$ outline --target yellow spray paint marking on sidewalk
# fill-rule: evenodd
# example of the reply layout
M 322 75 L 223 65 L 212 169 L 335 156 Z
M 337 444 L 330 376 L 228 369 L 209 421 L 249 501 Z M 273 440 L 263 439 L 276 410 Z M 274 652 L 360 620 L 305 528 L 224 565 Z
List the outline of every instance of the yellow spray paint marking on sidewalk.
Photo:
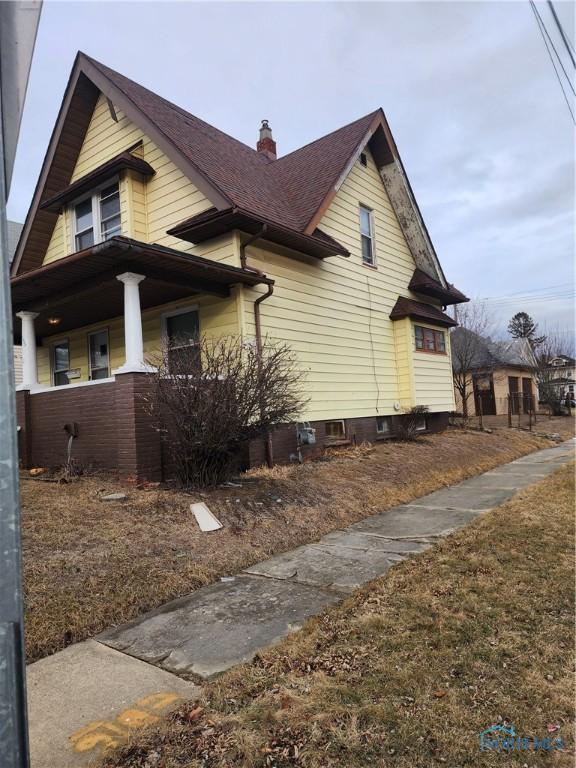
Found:
M 99 747 L 102 751 L 118 746 L 127 740 L 131 729 L 138 728 L 153 724 L 160 719 L 157 712 L 165 711 L 183 698 L 174 692 L 159 692 L 142 698 L 135 702 L 134 706 L 121 711 L 113 720 L 102 720 L 94 721 L 80 729 L 70 736 L 70 740 L 75 751 L 83 753 Z

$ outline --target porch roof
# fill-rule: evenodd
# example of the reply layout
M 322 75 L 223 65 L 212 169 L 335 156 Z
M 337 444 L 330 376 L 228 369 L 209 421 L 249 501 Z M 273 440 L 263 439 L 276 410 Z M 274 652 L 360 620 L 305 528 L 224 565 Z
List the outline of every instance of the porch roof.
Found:
M 127 270 L 147 277 L 140 285 L 141 305 L 144 309 L 200 293 L 206 293 L 222 297 L 228 296 L 232 285 L 241 284 L 252 286 L 262 284 L 269 285 L 275 282 L 260 273 L 224 264 L 155 244 L 148 244 L 119 236 L 17 276 L 11 279 L 12 300 L 14 313 L 25 310 L 40 313 L 35 323 L 38 336 L 59 334 L 79 327 L 123 315 L 123 285 L 115 277 Z M 19 339 L 20 323 L 18 318 L 14 318 L 15 337 Z M 49 324 L 49 318 L 59 317 L 57 325 Z

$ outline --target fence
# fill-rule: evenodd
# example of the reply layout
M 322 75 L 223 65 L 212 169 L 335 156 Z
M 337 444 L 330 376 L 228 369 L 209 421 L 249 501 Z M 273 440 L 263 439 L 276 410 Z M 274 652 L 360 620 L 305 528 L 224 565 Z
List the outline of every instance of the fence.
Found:
M 502 427 L 519 428 L 533 430 L 539 422 L 551 419 L 552 415 L 551 411 L 546 405 L 538 403 L 533 395 L 518 393 L 513 393 L 501 398 L 470 397 L 468 404 L 468 418 L 464 417 L 462 413 L 452 415 L 451 423 L 455 426 L 471 426 L 481 428 Z

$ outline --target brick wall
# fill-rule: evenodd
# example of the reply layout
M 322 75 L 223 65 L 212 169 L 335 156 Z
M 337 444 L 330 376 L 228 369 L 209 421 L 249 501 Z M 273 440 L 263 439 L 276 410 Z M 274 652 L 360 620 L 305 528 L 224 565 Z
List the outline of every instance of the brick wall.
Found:
M 115 381 L 80 387 L 65 387 L 32 394 L 23 390 L 17 393 L 17 416 L 20 429 L 19 437 L 20 459 L 24 468 L 33 466 L 56 467 L 64 464 L 67 456 L 68 436 L 64 429 L 65 424 L 75 422 L 78 426 L 78 435 L 72 443 L 72 457 L 84 468 L 117 470 L 121 476 L 138 480 L 160 480 L 162 475 L 160 439 L 146 412 L 145 396 L 150 382 L 146 374 L 123 374 L 116 377 Z

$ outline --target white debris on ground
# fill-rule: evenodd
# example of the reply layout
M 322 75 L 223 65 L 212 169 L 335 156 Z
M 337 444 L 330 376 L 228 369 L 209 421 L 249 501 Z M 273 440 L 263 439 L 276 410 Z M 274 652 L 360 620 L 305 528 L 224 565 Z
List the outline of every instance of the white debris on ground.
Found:
M 212 514 L 207 506 L 204 502 L 200 502 L 189 505 L 202 532 L 207 532 L 217 530 L 223 527 L 219 520 Z

